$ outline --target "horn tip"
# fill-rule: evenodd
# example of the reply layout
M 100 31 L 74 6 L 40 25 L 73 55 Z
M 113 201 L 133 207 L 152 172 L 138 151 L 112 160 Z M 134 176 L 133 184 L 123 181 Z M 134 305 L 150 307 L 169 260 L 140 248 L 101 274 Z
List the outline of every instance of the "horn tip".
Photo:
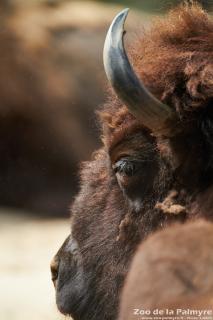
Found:
M 122 38 L 124 34 L 124 26 L 128 13 L 130 9 L 126 8 L 124 9 L 118 13 L 112 22 L 107 33 L 104 45 L 103 54 L 103 58 L 104 66 L 107 77 L 109 81 L 111 81 L 112 69 L 112 65 L 110 64 L 114 63 L 114 59 L 112 57 L 112 50 L 114 50 L 114 48 L 119 47 L 119 43 Z
M 126 8 L 124 9 L 117 14 L 114 19 L 113 22 L 117 21 L 118 19 L 122 19 L 124 22 L 126 18 L 130 9 L 128 8 Z
M 122 10 L 118 15 L 119 16 L 124 16 L 126 18 L 128 14 L 130 9 L 128 8 L 126 8 Z

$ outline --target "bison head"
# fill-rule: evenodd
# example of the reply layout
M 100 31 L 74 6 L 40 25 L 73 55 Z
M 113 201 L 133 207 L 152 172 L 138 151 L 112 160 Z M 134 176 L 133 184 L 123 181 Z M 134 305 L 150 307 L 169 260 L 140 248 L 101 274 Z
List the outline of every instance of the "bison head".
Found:
M 99 113 L 103 130 L 102 138 L 104 146 L 94 154 L 93 160 L 82 165 L 81 176 L 81 189 L 71 208 L 71 234 L 53 260 L 52 269 L 56 290 L 56 299 L 59 310 L 65 314 L 72 315 L 75 320 L 112 320 L 116 319 L 120 291 L 132 257 L 138 244 L 151 233 L 176 221 L 182 221 L 199 216 L 212 218 L 212 199 L 211 192 L 213 177 L 213 112 L 212 108 L 213 88 L 213 24 L 207 14 L 197 5 L 184 5 L 172 11 L 165 20 L 156 22 L 151 30 L 140 37 L 129 51 L 134 71 L 123 45 L 123 26 L 127 13 L 127 9 L 120 13 L 113 22 L 107 35 L 104 52 L 104 63 L 108 78 L 116 94 L 109 92 L 109 99 Z

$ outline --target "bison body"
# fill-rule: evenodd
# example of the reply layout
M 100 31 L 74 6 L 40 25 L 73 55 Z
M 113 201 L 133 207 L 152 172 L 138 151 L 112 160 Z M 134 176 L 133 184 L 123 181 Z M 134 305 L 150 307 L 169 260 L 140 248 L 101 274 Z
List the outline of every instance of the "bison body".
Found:
M 213 242 L 213 224 L 205 221 L 194 221 L 183 225 L 176 225 L 160 231 L 153 235 L 139 247 L 131 265 L 124 288 L 121 300 L 121 310 L 119 320 L 126 320 L 141 319 L 140 311 L 142 312 L 146 310 L 153 312 L 157 309 L 166 311 L 166 309 L 174 312 L 174 316 L 180 315 L 180 309 L 202 310 L 212 310 L 213 304 L 213 279 L 212 272 L 213 256 L 212 252 Z

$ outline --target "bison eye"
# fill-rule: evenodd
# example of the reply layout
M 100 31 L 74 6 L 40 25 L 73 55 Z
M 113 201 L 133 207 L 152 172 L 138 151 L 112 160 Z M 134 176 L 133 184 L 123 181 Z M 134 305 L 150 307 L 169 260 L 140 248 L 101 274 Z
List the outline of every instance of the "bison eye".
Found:
M 133 176 L 140 168 L 140 163 L 139 161 L 131 160 L 125 158 L 118 161 L 113 165 L 113 169 L 115 173 L 117 173 L 128 176 Z

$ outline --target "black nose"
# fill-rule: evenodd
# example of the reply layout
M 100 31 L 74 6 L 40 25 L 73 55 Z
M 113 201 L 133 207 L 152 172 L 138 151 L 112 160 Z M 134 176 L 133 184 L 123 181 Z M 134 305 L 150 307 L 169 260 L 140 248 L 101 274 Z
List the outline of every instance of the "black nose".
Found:
M 56 282 L 58 277 L 59 261 L 59 259 L 56 255 L 51 262 L 50 266 L 52 278 L 52 280 L 54 284 L 54 286 L 56 286 Z

